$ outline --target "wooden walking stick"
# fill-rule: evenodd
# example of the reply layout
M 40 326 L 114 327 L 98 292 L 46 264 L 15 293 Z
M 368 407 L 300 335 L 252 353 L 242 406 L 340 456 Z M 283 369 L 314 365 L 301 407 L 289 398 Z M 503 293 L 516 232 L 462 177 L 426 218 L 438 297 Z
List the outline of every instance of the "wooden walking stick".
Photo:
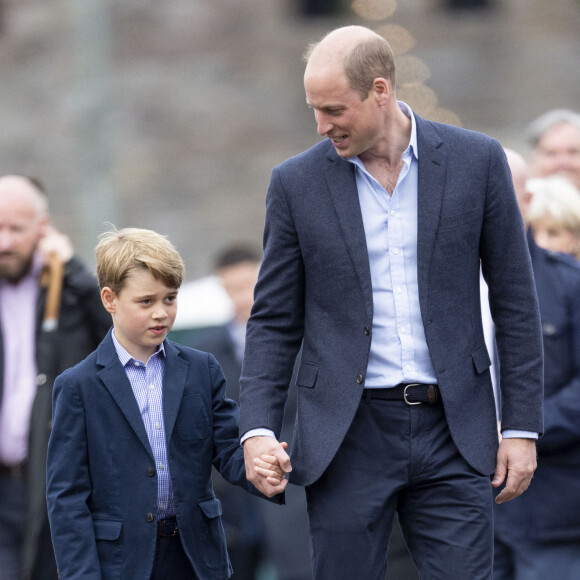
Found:
M 48 286 L 42 329 L 46 332 L 51 332 L 57 329 L 61 298 L 64 270 L 64 265 L 57 253 L 52 253 L 43 273 L 43 285 Z

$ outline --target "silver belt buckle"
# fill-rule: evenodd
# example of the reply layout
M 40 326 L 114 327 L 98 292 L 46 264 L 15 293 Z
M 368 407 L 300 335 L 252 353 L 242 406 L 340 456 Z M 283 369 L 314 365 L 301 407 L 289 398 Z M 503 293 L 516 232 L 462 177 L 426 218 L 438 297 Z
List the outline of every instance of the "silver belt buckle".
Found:
M 417 383 L 412 383 L 405 386 L 403 393 L 404 402 L 409 406 L 421 405 L 423 403 L 420 401 L 414 402 L 410 402 L 407 398 L 407 389 L 410 387 L 414 386 L 418 386 L 421 384 Z

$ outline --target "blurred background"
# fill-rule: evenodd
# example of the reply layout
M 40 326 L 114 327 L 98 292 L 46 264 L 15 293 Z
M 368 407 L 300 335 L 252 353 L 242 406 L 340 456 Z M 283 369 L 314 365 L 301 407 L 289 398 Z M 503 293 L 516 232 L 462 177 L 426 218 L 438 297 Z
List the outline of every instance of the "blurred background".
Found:
M 423 115 L 487 133 L 523 153 L 522 131 L 533 118 L 553 107 L 580 109 L 580 1 L 574 0 L 354 0 L 146 0 L 0 0 L 0 173 L 24 173 L 39 177 L 47 185 L 56 226 L 70 235 L 79 253 L 91 264 L 93 248 L 105 222 L 151 228 L 169 236 L 185 258 L 188 281 L 209 274 L 214 253 L 233 239 L 260 244 L 264 213 L 264 200 L 272 166 L 313 144 L 318 138 L 312 112 L 306 107 L 302 84 L 303 64 L 301 58 L 306 45 L 337 26 L 359 22 L 385 34 L 398 56 L 398 95 Z

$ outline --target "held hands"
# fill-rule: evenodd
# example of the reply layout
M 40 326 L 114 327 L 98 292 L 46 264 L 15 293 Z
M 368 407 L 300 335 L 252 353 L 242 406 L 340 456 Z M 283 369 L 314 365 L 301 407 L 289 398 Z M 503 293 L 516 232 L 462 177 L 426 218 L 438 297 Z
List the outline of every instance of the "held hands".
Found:
M 257 436 L 246 439 L 243 445 L 247 479 L 261 492 L 268 497 L 272 497 L 284 491 L 288 481 L 284 476 L 292 470 L 289 456 L 285 453 L 288 446 L 285 442 L 280 443 L 272 437 L 266 436 Z
M 523 438 L 503 438 L 500 443 L 497 458 L 497 463 L 492 486 L 497 488 L 507 479 L 505 487 L 496 498 L 496 503 L 500 504 L 515 498 L 520 495 L 528 488 L 537 465 L 535 440 Z

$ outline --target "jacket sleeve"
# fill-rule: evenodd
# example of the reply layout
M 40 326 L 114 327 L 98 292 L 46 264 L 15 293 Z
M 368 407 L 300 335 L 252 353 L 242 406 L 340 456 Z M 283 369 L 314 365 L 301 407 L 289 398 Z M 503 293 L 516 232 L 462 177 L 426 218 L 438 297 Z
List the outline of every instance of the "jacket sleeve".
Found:
M 271 501 L 275 503 L 284 503 L 284 494 L 280 494 L 272 498 L 268 498 L 257 490 L 246 478 L 243 450 L 240 444 L 238 433 L 239 411 L 235 402 L 225 397 L 226 387 L 225 378 L 217 360 L 209 353 L 208 360 L 212 389 L 213 423 L 213 445 L 214 451 L 213 464 L 220 473 L 229 483 L 237 485 L 254 495 Z
M 48 447 L 47 470 L 47 503 L 53 543 L 60 580 L 76 579 L 81 578 L 85 580 L 100 580 L 101 576 L 96 543 L 91 516 L 87 503 L 91 490 L 86 432 L 85 411 L 83 402 L 73 383 L 66 374 L 58 377 L 54 384 L 53 405 L 53 427 Z
M 255 300 L 251 317 L 248 323 L 244 361 L 240 382 L 241 388 L 240 402 L 241 410 L 240 431 L 241 435 L 254 428 L 268 428 L 279 437 L 282 428 L 285 404 L 296 358 L 303 338 L 305 298 L 305 278 L 302 251 L 280 171 L 274 169 L 266 201 L 266 215 L 264 233 L 264 254 L 258 281 L 255 290 Z
M 493 140 L 490 153 L 484 223 L 480 244 L 482 270 L 490 291 L 490 307 L 496 330 L 496 337 L 500 362 L 502 410 L 502 429 L 514 429 L 543 433 L 543 350 L 539 308 L 531 261 L 523 224 L 514 191 L 509 167 L 501 146 Z

